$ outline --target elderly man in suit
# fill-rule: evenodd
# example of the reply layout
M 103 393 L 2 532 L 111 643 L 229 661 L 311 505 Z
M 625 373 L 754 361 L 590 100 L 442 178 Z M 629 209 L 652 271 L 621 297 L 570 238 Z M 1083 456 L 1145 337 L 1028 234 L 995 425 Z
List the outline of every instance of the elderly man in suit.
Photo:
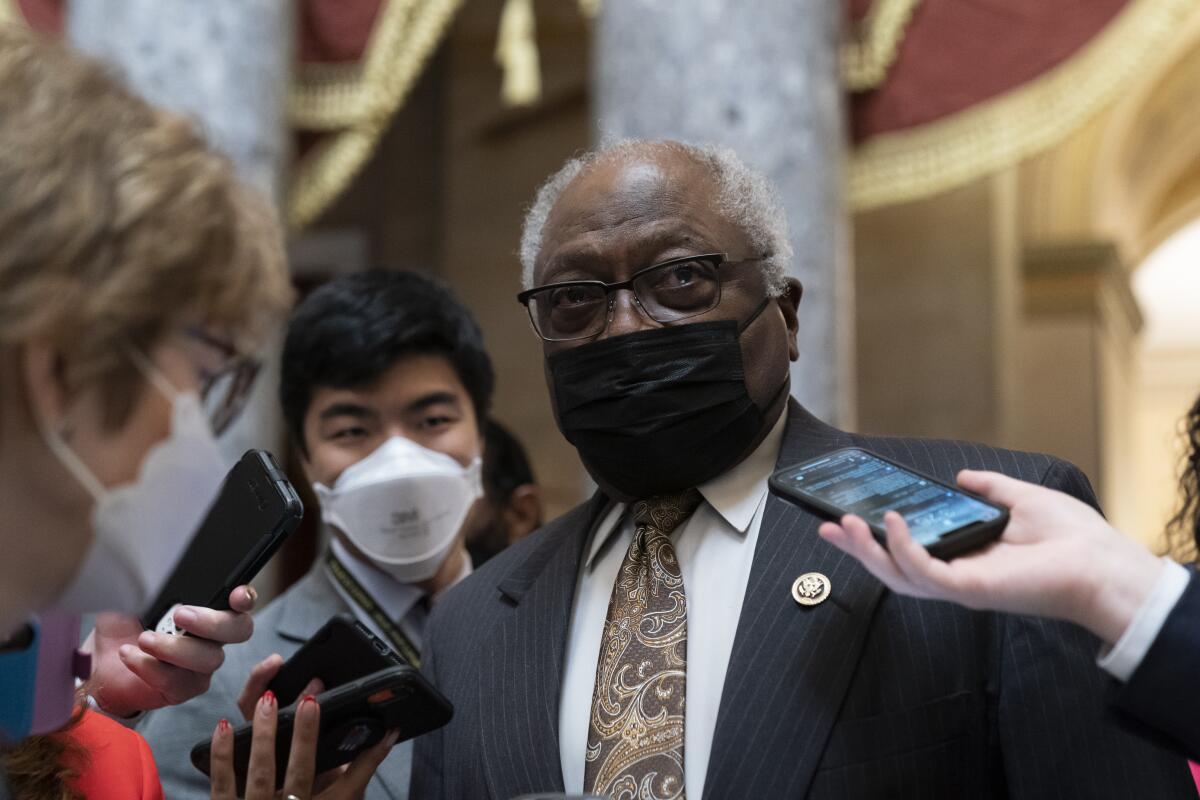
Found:
M 527 218 L 522 245 L 526 290 L 521 295 L 542 343 L 556 421 L 600 487 L 592 498 L 492 560 L 447 596 L 432 616 L 425 668 L 456 706 L 453 722 L 416 742 L 413 797 L 506 799 L 538 791 L 583 792 L 620 798 L 1185 797 L 1193 791 L 1184 761 L 1128 735 L 1103 719 L 1102 685 L 1093 664 L 1097 640 L 1072 626 L 891 595 L 868 571 L 817 536 L 819 519 L 767 493 L 771 470 L 845 446 L 862 446 L 946 480 L 964 467 L 989 468 L 1058 488 L 1095 504 L 1088 482 L 1075 467 L 1054 458 L 963 443 L 867 437 L 830 428 L 789 398 L 789 361 L 796 359 L 801 286 L 784 271 L 790 254 L 783 212 L 769 184 L 725 149 L 633 140 L 572 160 L 543 186 Z
M 343 277 L 320 288 L 298 306 L 290 323 L 282 360 L 281 397 L 285 421 L 322 503 L 319 512 L 331 537 L 330 546 L 309 573 L 257 615 L 254 636 L 246 644 L 230 647 L 207 695 L 181 706 L 151 714 L 140 729 L 151 745 L 167 797 L 208 797 L 209 781 L 190 764 L 189 751 L 196 742 L 208 739 L 221 717 L 236 723 L 247 717 L 281 664 L 336 614 L 351 615 L 413 663 L 419 663 L 429 611 L 446 590 L 472 570 L 463 539 L 476 505 L 483 427 L 493 387 L 492 369 L 477 323 L 446 287 L 419 273 L 374 271 Z M 384 761 L 367 787 L 366 798 L 400 800 L 408 796 L 412 744 L 404 741 Z M 409 527 L 394 521 L 426 512 L 430 499 L 439 516 L 418 517 Z

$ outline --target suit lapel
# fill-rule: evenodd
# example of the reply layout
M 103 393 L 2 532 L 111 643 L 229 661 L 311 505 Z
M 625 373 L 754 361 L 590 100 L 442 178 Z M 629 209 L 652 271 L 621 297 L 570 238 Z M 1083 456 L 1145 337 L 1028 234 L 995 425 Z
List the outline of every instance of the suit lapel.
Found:
M 539 546 L 498 585 L 503 599 L 516 607 L 491 638 L 481 657 L 479 704 L 483 729 L 483 764 L 492 797 L 502 800 L 533 791 L 564 791 L 557 733 L 563 660 L 578 567 L 585 541 L 608 500 L 598 492 L 591 500 L 550 525 Z
M 804 795 L 818 763 L 860 653 L 882 586 L 855 562 L 817 537 L 818 519 L 772 494 L 767 502 L 724 685 L 704 790 L 705 797 L 798 797 Z M 852 443 L 849 435 L 821 423 L 793 402 L 778 465 L 788 465 Z M 819 572 L 830 578 L 831 597 L 816 607 L 801 607 L 790 597 L 793 580 L 806 572 Z

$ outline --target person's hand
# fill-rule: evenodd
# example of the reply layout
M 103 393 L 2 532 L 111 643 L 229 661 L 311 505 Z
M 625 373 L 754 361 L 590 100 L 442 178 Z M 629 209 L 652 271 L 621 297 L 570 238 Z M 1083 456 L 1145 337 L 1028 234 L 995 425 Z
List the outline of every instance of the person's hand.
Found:
M 301 700 L 295 712 L 292 738 L 282 791 L 284 797 L 293 796 L 302 800 L 347 800 L 361 797 L 371 777 L 398 739 L 397 731 L 389 731 L 382 740 L 328 777 L 322 776 L 323 790 L 314 794 L 316 750 L 320 724 L 320 704 L 310 695 Z M 253 712 L 253 734 L 245 788 L 245 800 L 273 800 L 276 796 L 275 738 L 278 708 L 274 696 L 268 691 L 258 701 Z M 221 720 L 212 736 L 210 763 L 211 797 L 215 800 L 234 800 L 237 796 L 234 763 L 234 735 L 228 720 Z
M 266 692 L 270 683 L 284 663 L 284 659 L 278 654 L 272 654 L 253 667 L 237 701 L 237 705 L 245 720 L 250 721 L 259 700 Z M 318 678 L 312 678 L 301 692 L 300 696 L 321 694 L 325 688 L 323 682 Z
M 139 712 L 181 703 L 207 691 L 212 675 L 224 661 L 223 645 L 248 641 L 253 631 L 252 612 L 257 595 L 250 586 L 242 586 L 231 592 L 229 612 L 183 605 L 173 613 L 176 627 L 189 632 L 190 636 L 162 634 L 144 630 L 136 618 L 114 613 L 97 614 L 95 629 L 84 646 L 94 657 L 89 691 L 102 711 L 116 717 L 129 717 Z
M 887 549 L 880 545 L 863 519 L 849 514 L 839 523 L 824 523 L 818 531 L 824 539 L 854 557 L 893 591 L 915 597 L 954 601 L 968 607 L 1065 619 L 1087 628 L 1109 644 L 1115 643 L 1161 574 L 1163 563 L 1140 544 L 1111 527 L 1093 508 L 1064 493 L 995 473 L 963 470 L 957 478 L 961 486 L 1010 509 L 1010 520 L 1001 537 L 990 545 L 947 562 L 931 556 L 925 548 L 913 540 L 903 517 L 892 511 L 885 516 Z

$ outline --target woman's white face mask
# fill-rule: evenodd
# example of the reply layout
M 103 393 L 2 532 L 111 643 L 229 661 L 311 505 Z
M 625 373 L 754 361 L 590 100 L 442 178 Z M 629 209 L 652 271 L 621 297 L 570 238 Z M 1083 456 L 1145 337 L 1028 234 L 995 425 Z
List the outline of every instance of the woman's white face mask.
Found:
M 69 613 L 116 611 L 128 614 L 140 614 L 159 592 L 216 497 L 227 470 L 197 393 L 181 393 L 140 352 L 132 351 L 130 356 L 151 384 L 172 402 L 171 434 L 147 452 L 135 482 L 114 488 L 105 487 L 71 449 L 59 431 L 43 427 L 42 435 L 48 447 L 94 498 L 91 543 L 79 570 L 52 608 Z
M 450 552 L 472 504 L 482 495 L 479 457 L 465 468 L 450 456 L 425 448 L 406 438 L 395 435 L 365 458 L 344 470 L 331 488 L 317 482 L 313 486 L 321 505 L 323 521 L 341 531 L 372 563 L 402 583 L 416 583 L 433 578 Z

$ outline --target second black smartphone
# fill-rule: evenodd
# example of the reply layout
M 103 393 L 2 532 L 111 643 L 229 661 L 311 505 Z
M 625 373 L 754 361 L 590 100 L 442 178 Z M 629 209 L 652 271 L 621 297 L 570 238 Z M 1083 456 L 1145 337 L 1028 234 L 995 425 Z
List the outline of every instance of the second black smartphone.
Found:
M 904 517 L 914 539 L 936 557 L 947 559 L 983 545 L 999 536 L 1008 522 L 1008 510 L 978 496 L 863 449 L 846 448 L 776 471 L 769 480 L 771 490 L 835 522 L 847 514 L 855 514 L 865 520 L 880 543 L 885 541 L 884 516 L 887 511 L 896 511 Z
M 229 609 L 228 598 L 233 589 L 252 580 L 284 541 L 296 528 L 303 516 L 303 506 L 295 490 L 269 452 L 249 449 L 228 473 L 213 504 L 159 595 L 141 617 L 143 627 L 163 633 L 178 634 L 172 618 L 176 605 L 191 605 L 219 610 Z
M 321 694 L 317 698 L 321 711 L 320 728 L 315 759 L 315 770 L 318 775 L 352 760 L 363 751 L 374 745 L 391 729 L 399 732 L 400 742 L 444 726 L 452 717 L 453 707 L 414 667 L 403 665 L 388 668 Z M 279 710 L 275 737 L 276 789 L 281 788 L 285 778 L 297 705 Z M 234 732 L 234 766 L 240 797 L 244 793 L 253 734 L 252 724 L 247 723 Z M 190 754 L 193 765 L 205 774 L 211 774 L 211 739 L 205 739 L 194 746 Z
M 346 614 L 333 617 L 292 655 L 280 668 L 268 687 L 276 696 L 282 707 L 293 703 L 313 678 L 319 678 L 327 691 L 380 670 L 407 663 L 361 623 Z

